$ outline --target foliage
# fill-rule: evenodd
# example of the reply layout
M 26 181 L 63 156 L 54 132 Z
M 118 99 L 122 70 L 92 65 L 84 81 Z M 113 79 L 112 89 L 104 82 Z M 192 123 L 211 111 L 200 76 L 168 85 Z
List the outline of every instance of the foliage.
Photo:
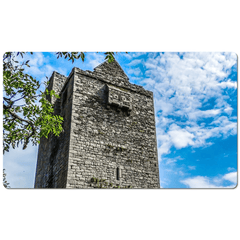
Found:
M 105 60 L 109 60 L 107 61 L 110 62 L 114 61 L 114 53 L 112 52 L 105 52 L 104 54 L 106 55 Z
M 34 78 L 28 74 L 24 73 L 24 68 L 29 66 L 28 64 L 29 60 L 21 64 L 15 59 L 19 54 L 23 57 L 24 52 L 16 54 L 9 52 L 4 54 L 3 65 L 3 84 L 4 88 L 3 107 L 3 152 L 9 151 L 10 145 L 14 148 L 20 143 L 23 143 L 23 149 L 25 149 L 30 141 L 35 145 L 39 143 L 39 139 L 43 136 L 48 137 L 49 132 L 57 136 L 61 133 L 63 118 L 53 114 L 53 105 L 46 99 L 47 95 L 58 97 L 54 91 L 47 91 L 43 92 L 39 91 L 40 83 Z
M 16 59 L 19 57 L 24 57 L 25 52 L 20 52 L 16 53 L 10 52 L 6 52 L 3 56 L 3 115 L 3 153 L 9 150 L 10 146 L 14 147 L 20 143 L 24 144 L 22 149 L 26 149 L 30 141 L 34 145 L 39 143 L 41 137 L 48 137 L 50 133 L 58 136 L 63 130 L 62 126 L 63 120 L 62 116 L 55 115 L 53 105 L 48 101 L 47 96 L 59 98 L 53 90 L 49 91 L 47 89 L 43 92 L 39 90 L 40 84 L 34 77 L 24 72 L 25 68 L 29 67 L 29 60 L 19 63 Z M 74 62 L 74 60 L 81 58 L 83 62 L 85 58 L 85 52 L 56 52 L 57 58 L 63 57 Z M 114 52 L 106 52 L 105 55 L 106 55 L 105 59 L 111 62 L 114 60 Z
M 58 52 L 56 53 L 57 57 L 57 58 L 62 57 L 64 57 L 66 60 L 68 57 L 69 62 L 71 60 L 73 64 L 74 60 L 81 58 L 84 63 L 85 57 L 85 56 L 84 52 L 79 52 L 81 53 L 77 52 Z
M 74 60 L 81 58 L 81 59 L 84 63 L 85 57 L 85 53 L 83 52 L 57 52 L 56 55 L 57 53 L 57 58 L 61 57 L 65 57 L 64 58 L 72 61 L 73 64 Z M 113 61 L 114 61 L 114 52 L 105 52 L 104 54 L 106 55 L 105 60 L 108 60 L 109 63 Z
M 10 188 L 9 184 L 6 179 L 6 175 L 8 174 L 5 173 L 5 169 L 3 169 L 3 184 L 5 188 Z

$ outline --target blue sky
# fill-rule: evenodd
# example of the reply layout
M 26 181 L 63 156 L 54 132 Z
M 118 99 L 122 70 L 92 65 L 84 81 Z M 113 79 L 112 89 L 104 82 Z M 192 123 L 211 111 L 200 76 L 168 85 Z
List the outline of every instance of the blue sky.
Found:
M 158 154 L 160 170 L 160 183 L 162 188 L 220 188 L 225 187 L 232 188 L 236 186 L 237 180 L 237 56 L 233 53 L 154 53 L 117 53 L 116 59 L 129 77 L 131 83 L 140 85 L 154 93 L 154 99 L 158 147 Z M 104 61 L 104 55 L 100 53 L 86 53 L 86 60 L 83 64 L 80 59 L 73 64 L 65 59 L 56 59 L 55 53 L 35 53 L 31 55 L 27 55 L 25 59 L 30 59 L 29 63 L 31 67 L 27 69 L 28 73 L 33 75 L 41 82 L 46 81 L 46 76 L 50 77 L 54 70 L 67 76 L 73 67 L 78 67 L 84 70 L 91 70 Z M 4 155 L 3 165 L 7 173 L 7 179 L 12 188 L 33 188 L 37 156 L 37 147 L 29 146 L 26 150 L 14 149 Z

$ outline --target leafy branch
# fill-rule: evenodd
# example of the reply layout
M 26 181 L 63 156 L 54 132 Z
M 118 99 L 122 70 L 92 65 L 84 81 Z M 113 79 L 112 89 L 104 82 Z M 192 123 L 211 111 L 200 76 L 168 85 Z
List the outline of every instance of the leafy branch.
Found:
M 5 169 L 3 169 L 3 184 L 5 188 L 10 188 L 8 181 L 7 183 L 6 175 L 7 175 L 5 171 Z
M 26 149 L 30 141 L 35 145 L 39 143 L 42 136 L 48 138 L 49 134 L 59 136 L 63 129 L 62 127 L 63 119 L 61 116 L 54 114 L 54 106 L 47 100 L 47 96 L 59 98 L 53 90 L 49 91 L 46 89 L 45 92 L 40 91 L 41 84 L 32 76 L 26 73 L 25 69 L 30 67 L 29 62 L 31 60 L 24 61 L 25 52 L 19 52 L 15 53 L 11 52 L 6 52 L 3 56 L 3 134 L 3 153 L 9 150 L 10 146 L 14 147 L 20 143 L 23 144 L 23 149 Z M 56 52 L 57 58 L 64 58 L 73 63 L 75 60 L 80 59 L 84 62 L 85 58 L 85 52 Z M 105 52 L 105 59 L 109 62 L 114 61 L 114 52 Z M 19 59 L 23 61 L 19 64 Z M 46 82 L 46 87 L 49 84 Z M 31 51 L 30 54 L 34 54 Z
M 19 143 L 23 143 L 23 149 L 26 149 L 31 139 L 33 145 L 38 144 L 41 137 L 43 136 L 47 138 L 49 133 L 52 133 L 57 136 L 61 133 L 63 118 L 53 114 L 54 111 L 53 106 L 47 99 L 47 95 L 58 97 L 53 90 L 49 93 L 47 89 L 39 94 L 40 83 L 30 75 L 24 72 L 25 67 L 30 67 L 28 64 L 29 60 L 21 64 L 15 59 L 19 55 L 23 58 L 25 53 L 20 52 L 16 53 L 6 52 L 3 57 L 3 84 L 4 88 L 3 107 L 3 152 L 8 151 L 11 145 L 14 149 Z

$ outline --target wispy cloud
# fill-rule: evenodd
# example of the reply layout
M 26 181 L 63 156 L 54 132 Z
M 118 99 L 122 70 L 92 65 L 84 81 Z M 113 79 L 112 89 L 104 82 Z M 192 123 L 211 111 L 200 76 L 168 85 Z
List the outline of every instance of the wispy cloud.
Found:
M 130 67 L 136 66 L 137 65 L 141 63 L 142 61 L 142 59 L 136 59 L 132 61 L 127 65 Z
M 189 132 L 185 129 L 181 128 L 175 124 L 172 124 L 169 129 L 168 134 L 170 136 L 170 140 L 173 145 L 177 148 L 181 148 L 185 147 L 189 145 L 193 145 L 194 144 L 193 140 L 194 136 L 195 135 Z
M 230 172 L 232 173 L 228 173 L 220 177 L 211 178 L 206 176 L 198 176 L 186 179 L 179 181 L 184 184 L 190 188 L 232 188 L 236 187 L 237 183 L 237 172 Z M 223 185 L 223 182 L 226 181 L 226 180 L 230 182 L 230 185 L 226 185 L 228 186 Z
M 105 57 L 103 57 L 105 56 L 99 53 L 89 53 L 88 52 L 87 57 L 86 65 L 93 69 L 94 68 L 96 67 L 103 62 Z
M 134 69 L 131 68 L 128 72 L 128 74 L 135 74 L 133 75 L 138 76 L 142 74 L 141 70 L 139 69 L 141 68 L 132 68 Z
M 229 171 L 235 171 L 235 168 L 229 167 L 226 169 Z
M 229 88 L 233 90 L 237 88 L 237 83 L 228 78 L 232 67 L 236 64 L 237 58 L 236 54 L 230 53 L 185 53 L 181 54 L 175 53 L 166 53 L 162 54 L 149 54 L 147 59 L 143 64 L 146 69 L 146 77 L 141 83 L 148 89 L 154 92 L 155 100 L 155 110 L 157 114 L 157 129 L 159 145 L 159 155 L 169 153 L 172 145 L 179 149 L 189 146 L 198 147 L 212 144 L 206 140 L 215 137 L 225 137 L 236 134 L 237 125 L 235 120 L 231 119 L 233 109 L 229 104 L 225 92 Z M 206 109 L 202 109 L 212 98 L 216 101 Z M 198 121 L 205 120 L 211 121 L 207 123 Z
M 235 184 L 237 183 L 237 172 L 232 172 L 225 174 L 223 177 L 224 180 L 227 180 Z
M 178 156 L 174 158 L 167 158 L 166 161 L 166 165 L 171 164 L 173 164 L 180 160 L 183 160 L 183 158 L 179 156 Z
M 196 166 L 189 166 L 187 167 L 191 170 L 196 170 Z

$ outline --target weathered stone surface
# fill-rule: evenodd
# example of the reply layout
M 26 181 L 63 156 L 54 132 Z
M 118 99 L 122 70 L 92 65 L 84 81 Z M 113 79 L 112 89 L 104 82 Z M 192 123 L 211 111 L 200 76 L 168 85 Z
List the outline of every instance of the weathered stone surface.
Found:
M 132 100 L 131 93 L 122 90 L 113 86 L 109 85 L 107 85 L 108 91 L 108 104 L 117 106 L 121 108 L 125 108 L 129 110 L 132 110 Z
M 61 97 L 60 100 L 55 100 L 55 112 L 64 116 L 64 132 L 58 137 L 51 136 L 47 139 L 42 139 L 39 147 L 37 168 L 35 184 L 35 188 L 92 188 L 96 187 L 143 188 L 159 188 L 159 174 L 157 152 L 153 97 L 152 92 L 146 90 L 141 87 L 130 83 L 128 78 L 116 60 L 112 63 L 105 62 L 95 68 L 93 72 L 87 71 L 83 71 L 74 67 L 68 78 L 56 73 L 54 73 L 51 79 L 49 89 L 57 90 Z

